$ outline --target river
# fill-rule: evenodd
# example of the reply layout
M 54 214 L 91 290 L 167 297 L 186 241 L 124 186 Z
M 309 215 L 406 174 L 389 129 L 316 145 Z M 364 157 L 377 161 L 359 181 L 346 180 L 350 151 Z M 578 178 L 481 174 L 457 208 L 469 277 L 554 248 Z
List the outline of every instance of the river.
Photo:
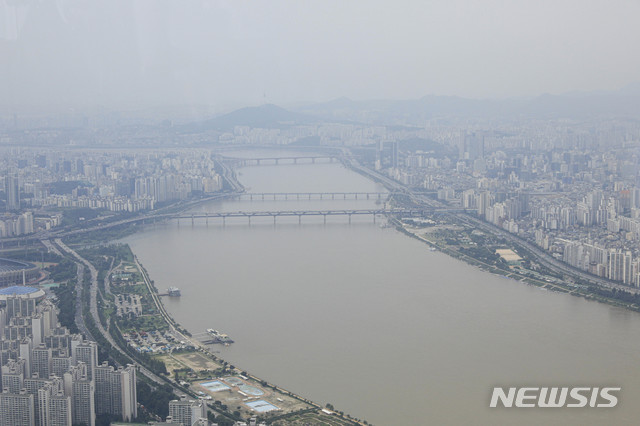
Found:
M 425 245 L 371 220 L 370 216 L 354 217 L 350 225 L 346 217 L 329 217 L 325 225 L 321 217 L 279 218 L 275 227 L 271 218 L 227 219 L 224 227 L 219 219 L 199 220 L 152 225 L 126 239 L 160 289 L 175 285 L 182 289 L 181 299 L 163 299 L 170 314 L 194 334 L 212 327 L 230 335 L 237 343 L 216 349 L 225 360 L 264 379 L 323 404 L 329 402 L 338 409 L 378 425 L 465 424 L 637 424 L 640 408 L 634 401 L 640 397 L 640 314 L 562 294 L 546 291 L 482 271 L 443 254 L 429 251 Z M 252 192 L 382 191 L 380 186 L 336 163 L 247 167 L 240 170 L 239 179 Z M 579 386 L 621 386 L 620 402 L 616 408 L 488 409 L 493 386 Z M 198 207 L 196 211 L 363 209 L 380 207 L 375 200 L 217 201 Z

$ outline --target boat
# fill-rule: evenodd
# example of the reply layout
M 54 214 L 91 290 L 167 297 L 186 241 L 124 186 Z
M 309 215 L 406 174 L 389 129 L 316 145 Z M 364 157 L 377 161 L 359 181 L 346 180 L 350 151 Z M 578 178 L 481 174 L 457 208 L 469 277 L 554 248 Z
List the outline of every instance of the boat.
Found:
M 207 333 L 212 337 L 211 343 L 218 343 L 225 344 L 226 347 L 229 344 L 234 342 L 227 334 L 221 333 L 218 331 L 214 329 L 207 329 Z

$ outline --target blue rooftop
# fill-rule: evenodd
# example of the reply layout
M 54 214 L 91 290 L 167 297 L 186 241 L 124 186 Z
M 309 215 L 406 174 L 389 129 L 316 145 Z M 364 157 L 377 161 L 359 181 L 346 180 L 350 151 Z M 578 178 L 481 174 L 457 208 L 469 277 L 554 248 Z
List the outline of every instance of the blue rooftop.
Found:
M 29 294 L 38 291 L 38 289 L 33 287 L 23 286 L 13 286 L 9 287 L 0 289 L 0 295 L 14 295 L 12 294 L 22 295 Z

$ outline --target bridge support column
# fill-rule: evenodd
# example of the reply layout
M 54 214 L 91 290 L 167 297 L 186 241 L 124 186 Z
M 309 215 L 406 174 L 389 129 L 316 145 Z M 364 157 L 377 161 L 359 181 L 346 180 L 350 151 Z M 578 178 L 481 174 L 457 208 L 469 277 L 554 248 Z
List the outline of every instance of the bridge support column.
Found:
M 332 193 L 331 196 L 332 196 L 332 200 L 336 199 L 335 198 L 335 193 Z
M 274 215 L 273 218 L 273 224 L 276 225 L 276 217 L 278 216 Z
M 192 214 L 191 219 L 191 224 L 193 228 L 194 225 L 194 217 Z
M 366 197 L 367 201 L 369 198 L 369 194 L 367 194 Z
M 373 222 L 375 225 L 376 221 L 376 215 L 377 214 L 373 213 Z
M 301 224 L 301 219 L 302 215 L 298 215 L 299 220 L 299 224 Z
M 251 216 L 248 216 L 248 222 L 250 226 L 251 223 Z
M 299 200 L 300 199 L 300 195 L 298 192 L 296 195 L 296 199 Z
M 276 159 L 275 162 L 276 165 L 280 164 L 279 163 L 279 159 Z
M 327 215 L 325 214 L 323 214 L 323 219 L 325 225 L 326 223 L 326 219 Z
M 312 164 L 315 164 L 315 157 L 312 157 Z
M 299 159 L 295 158 L 292 160 L 294 160 L 294 164 L 297 164 L 297 160 Z
M 348 217 L 349 224 L 351 224 L 351 220 L 352 216 L 353 215 L 349 214 Z
M 308 199 L 311 200 L 311 195 L 310 192 L 308 195 Z
M 223 227 L 224 226 L 226 225 L 226 216 L 222 216 Z
M 358 193 L 355 193 L 355 198 L 357 201 L 358 197 Z
M 206 225 L 207 227 L 208 225 L 208 213 L 206 213 L 205 221 Z

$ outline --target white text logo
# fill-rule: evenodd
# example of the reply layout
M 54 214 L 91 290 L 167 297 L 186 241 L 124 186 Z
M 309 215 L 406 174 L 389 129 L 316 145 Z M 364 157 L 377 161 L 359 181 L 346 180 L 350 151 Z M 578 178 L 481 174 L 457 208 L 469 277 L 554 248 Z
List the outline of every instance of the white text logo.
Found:
M 493 391 L 490 403 L 491 409 L 500 406 L 509 408 L 512 407 L 525 408 L 530 407 L 551 408 L 570 407 L 568 408 L 591 407 L 606 408 L 615 407 L 618 402 L 618 397 L 613 394 L 620 391 L 621 387 L 575 387 L 571 388 L 565 387 L 522 387 L 520 388 L 512 387 L 505 389 L 496 386 Z

